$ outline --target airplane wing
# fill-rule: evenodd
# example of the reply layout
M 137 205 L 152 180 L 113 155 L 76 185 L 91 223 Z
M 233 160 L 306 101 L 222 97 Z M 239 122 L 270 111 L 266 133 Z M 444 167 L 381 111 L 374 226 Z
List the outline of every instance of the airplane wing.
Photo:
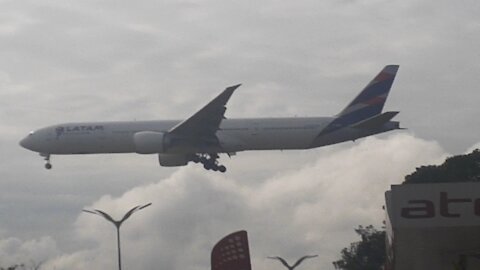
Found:
M 191 137 L 203 137 L 214 136 L 217 131 L 226 111 L 226 104 L 233 93 L 241 84 L 238 84 L 227 88 L 215 98 L 189 118 L 181 122 L 169 130 L 169 134 Z

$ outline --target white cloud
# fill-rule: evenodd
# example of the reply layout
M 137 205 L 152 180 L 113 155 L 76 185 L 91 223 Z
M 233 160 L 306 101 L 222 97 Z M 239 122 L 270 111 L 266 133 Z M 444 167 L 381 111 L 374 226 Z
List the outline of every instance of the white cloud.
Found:
M 388 189 L 390 184 L 401 183 L 405 175 L 413 171 L 416 166 L 442 162 L 446 155 L 437 143 L 422 140 L 408 134 L 395 134 L 383 139 L 369 138 L 352 147 L 322 155 L 296 170 L 283 170 L 275 177 L 267 177 L 257 186 L 248 185 L 239 178 L 216 174 L 209 174 L 196 167 L 180 169 L 170 177 L 155 183 L 134 188 L 118 197 L 105 196 L 93 204 L 92 208 L 106 210 L 118 219 L 127 210 L 136 205 L 152 201 L 153 205 L 139 212 L 124 224 L 122 229 L 124 260 L 126 268 L 155 269 L 160 265 L 164 268 L 179 269 L 203 269 L 209 266 L 209 253 L 215 242 L 228 233 L 240 229 L 245 229 L 249 231 L 253 261 L 253 268 L 258 269 L 269 269 L 271 262 L 263 260 L 266 255 L 278 255 L 292 258 L 308 253 L 319 253 L 321 258 L 305 267 L 327 269 L 332 269 L 331 262 L 336 259 L 341 249 L 355 239 L 353 228 L 359 225 L 375 224 L 379 228 L 383 219 L 384 192 Z M 58 269 L 72 269 L 113 267 L 115 263 L 115 240 L 114 227 L 103 219 L 92 215 L 82 214 L 75 224 L 76 237 L 72 241 L 95 243 L 90 249 L 64 255 L 48 263 Z
M 477 143 L 468 149 L 465 153 L 466 154 L 470 153 L 475 150 L 478 149 L 480 149 L 480 142 L 478 143 Z
M 7 267 L 19 264 L 29 265 L 32 264 L 39 264 L 57 255 L 59 251 L 58 250 L 55 241 L 50 237 L 43 237 L 39 239 L 24 241 L 17 238 L 10 237 L 5 239 L 0 239 L 0 260 L 1 264 L 0 267 Z

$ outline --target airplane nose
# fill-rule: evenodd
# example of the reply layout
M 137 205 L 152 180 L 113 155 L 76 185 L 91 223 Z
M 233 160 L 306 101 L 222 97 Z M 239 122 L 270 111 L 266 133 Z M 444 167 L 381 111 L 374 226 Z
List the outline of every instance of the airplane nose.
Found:
M 23 147 L 27 149 L 31 150 L 31 139 L 30 137 L 26 137 L 20 141 L 19 144 Z

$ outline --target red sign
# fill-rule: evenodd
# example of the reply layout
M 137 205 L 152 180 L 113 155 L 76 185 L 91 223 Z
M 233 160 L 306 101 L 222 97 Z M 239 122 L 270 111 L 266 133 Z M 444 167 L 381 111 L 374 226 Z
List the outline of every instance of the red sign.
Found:
M 239 231 L 229 235 L 225 237 L 216 244 L 212 250 L 211 255 L 211 270 L 251 270 L 251 266 L 247 233 L 246 231 Z

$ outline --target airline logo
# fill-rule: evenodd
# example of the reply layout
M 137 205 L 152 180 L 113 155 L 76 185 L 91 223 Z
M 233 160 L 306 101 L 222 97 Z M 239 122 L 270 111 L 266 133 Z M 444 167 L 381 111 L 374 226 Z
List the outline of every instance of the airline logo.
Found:
M 343 127 L 345 127 L 380 114 L 383 108 L 394 80 L 399 67 L 398 65 L 389 65 L 384 68 L 362 91 L 349 105 L 338 114 L 336 119 L 331 122 L 322 132 L 323 134 L 335 131 Z
M 387 98 L 389 92 L 394 80 L 396 74 L 398 70 L 398 66 L 394 65 L 390 65 L 385 67 L 364 89 L 341 113 L 340 115 L 347 115 L 352 113 L 366 108 L 367 107 L 373 107 L 374 112 L 369 112 L 374 115 L 380 113 Z
M 104 130 L 104 126 L 100 125 L 91 126 L 89 125 L 85 125 L 87 126 L 81 125 L 83 126 L 60 126 L 55 128 L 56 138 L 59 139 L 62 135 L 70 133 L 76 133 L 74 134 L 83 133 L 88 133 L 94 131 L 102 131 Z

